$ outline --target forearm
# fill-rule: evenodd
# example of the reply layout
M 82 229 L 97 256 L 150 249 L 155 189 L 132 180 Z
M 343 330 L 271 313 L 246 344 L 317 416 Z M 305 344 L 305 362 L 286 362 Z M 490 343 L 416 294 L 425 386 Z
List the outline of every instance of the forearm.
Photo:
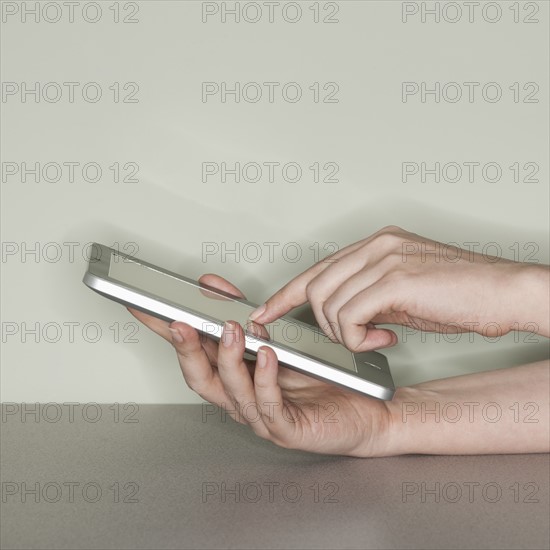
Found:
M 549 421 L 549 405 L 550 361 L 543 361 L 523 366 L 438 380 L 398 389 L 392 401 L 388 403 L 391 421 L 388 444 L 388 454 L 491 454 L 548 452 L 550 448 Z

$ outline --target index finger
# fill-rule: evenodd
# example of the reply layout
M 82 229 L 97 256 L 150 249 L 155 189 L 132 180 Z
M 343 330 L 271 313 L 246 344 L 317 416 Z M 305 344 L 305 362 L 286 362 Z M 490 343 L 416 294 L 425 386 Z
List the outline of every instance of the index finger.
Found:
M 327 257 L 321 260 L 290 281 L 274 294 L 262 305 L 252 312 L 248 319 L 260 324 L 264 324 L 269 323 L 284 315 L 293 309 L 307 302 L 306 288 L 311 281 L 336 261 L 359 248 L 364 244 L 365 240 L 363 240 L 350 245 Z

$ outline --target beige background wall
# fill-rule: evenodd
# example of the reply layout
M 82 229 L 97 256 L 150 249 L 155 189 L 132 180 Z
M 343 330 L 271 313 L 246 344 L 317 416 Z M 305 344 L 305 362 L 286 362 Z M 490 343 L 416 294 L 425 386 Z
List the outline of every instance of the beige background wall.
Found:
M 36 2 L 2 2 L 2 399 L 6 401 L 199 402 L 185 386 L 171 347 L 138 325 L 125 309 L 92 293 L 80 282 L 86 266 L 87 243 L 97 240 L 191 277 L 214 271 L 232 280 L 257 303 L 321 256 L 393 223 L 421 234 L 516 259 L 548 262 L 548 2 L 482 2 L 469 13 L 465 3 L 440 2 L 439 22 L 424 10 L 434 9 L 435 2 L 358 1 L 281 3 L 241 2 L 241 22 L 223 11 L 235 2 L 157 1 L 80 3 L 71 15 L 62 2 L 39 3 L 38 16 L 28 12 Z M 521 333 L 490 342 L 463 335 L 456 343 L 412 334 L 388 353 L 398 384 L 529 362 L 544 357 L 546 343 Z M 257 183 L 252 164 L 238 183 L 232 174 L 203 176 L 203 169 L 231 168 L 236 163 L 276 164 L 271 182 L 266 164 Z M 202 95 L 205 81 L 211 89 L 240 82 L 241 96 Z M 441 163 L 441 179 L 419 174 L 423 162 L 428 170 Z M 337 168 L 332 181 L 314 181 L 313 163 L 319 163 L 322 179 Z M 402 177 L 403 163 L 417 163 L 419 173 Z M 439 102 L 433 94 L 421 97 L 422 86 L 432 88 L 440 86 Z M 39 163 L 39 175 L 21 174 Z M 471 182 L 467 167 L 478 162 Z M 38 95 L 21 93 L 37 85 Z M 292 102 L 298 84 L 302 99 Z

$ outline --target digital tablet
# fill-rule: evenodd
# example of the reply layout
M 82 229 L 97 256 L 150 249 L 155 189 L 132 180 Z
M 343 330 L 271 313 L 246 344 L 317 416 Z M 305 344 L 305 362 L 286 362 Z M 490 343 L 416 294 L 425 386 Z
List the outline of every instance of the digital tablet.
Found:
M 286 316 L 266 325 L 254 327 L 248 316 L 258 305 L 228 294 L 95 242 L 91 248 L 89 264 L 83 280 L 89 288 L 110 299 L 168 321 L 180 321 L 185 322 L 212 339 L 219 341 L 225 321 L 230 320 L 240 323 L 245 331 L 245 347 L 247 352 L 255 354 L 261 346 L 268 346 L 273 349 L 282 365 L 311 376 L 380 399 L 391 400 L 395 390 L 387 359 L 384 355 L 374 351 L 353 353 L 343 346 L 332 342 L 322 331 L 315 327 Z

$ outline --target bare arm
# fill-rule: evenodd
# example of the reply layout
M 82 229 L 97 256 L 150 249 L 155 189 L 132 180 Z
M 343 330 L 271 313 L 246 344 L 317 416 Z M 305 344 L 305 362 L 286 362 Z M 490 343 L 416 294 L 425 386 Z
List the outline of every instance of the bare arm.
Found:
M 392 402 L 388 404 L 391 414 L 390 443 L 391 454 L 494 454 L 550 452 L 549 400 L 550 386 L 550 361 L 542 361 L 523 366 L 436 380 L 398 389 Z

